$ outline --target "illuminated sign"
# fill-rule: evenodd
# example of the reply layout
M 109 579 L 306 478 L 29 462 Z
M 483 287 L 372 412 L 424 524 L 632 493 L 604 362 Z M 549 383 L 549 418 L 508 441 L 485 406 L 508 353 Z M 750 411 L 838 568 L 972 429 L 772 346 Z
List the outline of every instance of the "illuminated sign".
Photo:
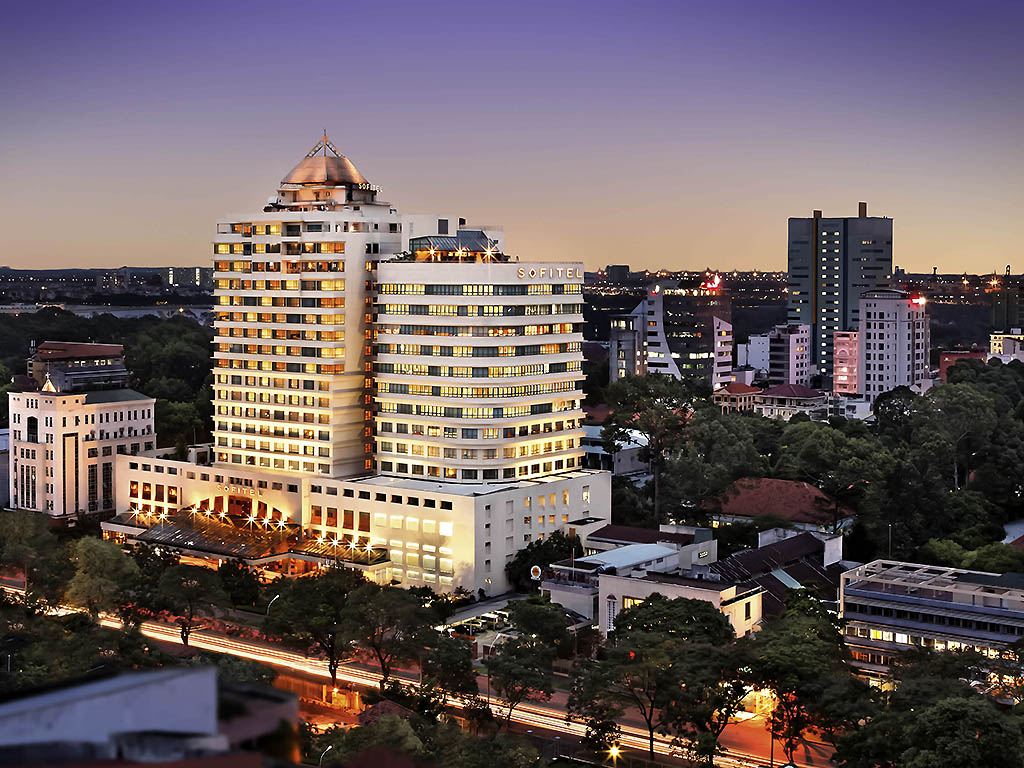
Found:
M 554 279 L 558 278 L 571 279 L 578 279 L 582 280 L 584 276 L 582 268 L 565 268 L 561 267 L 541 268 L 524 268 L 520 267 L 517 273 L 518 279 L 529 278 L 547 278 Z
M 709 555 L 709 551 L 702 551 L 698 553 L 698 558 L 701 559 L 706 557 Z

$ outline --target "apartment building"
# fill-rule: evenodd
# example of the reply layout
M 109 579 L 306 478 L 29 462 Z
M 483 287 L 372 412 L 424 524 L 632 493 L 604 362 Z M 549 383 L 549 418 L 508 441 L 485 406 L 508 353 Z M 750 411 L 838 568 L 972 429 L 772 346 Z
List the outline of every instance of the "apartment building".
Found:
M 921 391 L 930 385 L 930 331 L 925 298 L 896 289 L 881 289 L 864 292 L 861 297 L 861 312 L 857 360 L 858 391 L 872 401 L 880 395 L 899 386 L 906 386 Z

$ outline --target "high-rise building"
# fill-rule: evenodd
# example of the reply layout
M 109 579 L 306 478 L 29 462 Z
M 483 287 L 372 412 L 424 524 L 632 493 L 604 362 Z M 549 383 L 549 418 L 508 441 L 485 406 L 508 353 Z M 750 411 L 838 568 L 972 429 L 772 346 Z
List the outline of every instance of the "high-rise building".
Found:
M 879 289 L 862 293 L 860 327 L 858 337 L 858 392 L 873 400 L 883 393 L 900 386 L 906 386 L 920 390 L 927 387 L 929 370 L 930 334 L 925 298 L 896 289 Z
M 28 375 L 14 377 L 20 391 L 8 393 L 10 432 L 9 472 L 10 507 L 39 511 L 60 522 L 72 522 L 80 516 L 114 511 L 116 456 L 137 454 L 155 449 L 154 414 L 155 400 L 126 387 L 129 377 L 120 345 L 47 341 L 34 348 L 27 364 Z
M 401 215 L 325 137 L 286 177 L 262 210 L 220 220 L 213 246 L 215 263 L 214 438 L 212 466 L 152 457 L 126 457 L 118 483 L 118 516 L 103 526 L 108 537 L 194 550 L 208 558 L 240 557 L 250 564 L 293 574 L 336 561 L 364 571 L 369 578 L 450 590 L 457 586 L 501 592 L 507 587 L 504 566 L 523 547 L 556 531 L 574 532 L 609 519 L 610 473 L 585 468 L 582 423 L 582 264 L 523 262 L 504 254 L 500 227 L 469 227 L 461 216 Z
M 833 367 L 833 336 L 835 332 L 857 330 L 860 324 L 859 301 L 862 292 L 886 285 L 892 274 L 892 219 L 867 216 L 867 204 L 861 202 L 858 217 L 824 218 L 817 209 L 810 218 L 790 218 L 788 225 L 788 261 L 789 283 L 788 322 L 811 325 L 812 361 L 818 373 L 831 374 Z
M 810 327 L 804 324 L 791 324 L 776 325 L 767 335 L 769 349 L 768 372 L 768 382 L 771 387 L 785 384 L 797 384 L 809 387 L 812 371 L 811 360 Z

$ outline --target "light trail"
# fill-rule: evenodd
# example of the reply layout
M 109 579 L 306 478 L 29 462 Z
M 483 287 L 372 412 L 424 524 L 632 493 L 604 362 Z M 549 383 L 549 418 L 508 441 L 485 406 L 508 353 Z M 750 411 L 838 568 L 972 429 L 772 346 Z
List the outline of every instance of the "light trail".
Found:
M 330 681 L 330 676 L 326 662 L 255 642 L 241 640 L 197 630 L 191 633 L 188 647 L 222 653 L 300 672 Z M 511 720 L 519 724 L 581 736 L 585 734 L 585 725 L 567 719 L 559 710 L 544 708 L 535 704 L 520 704 L 512 713 Z M 763 768 L 764 757 L 731 749 L 731 755 L 715 757 L 715 765 L 724 768 Z M 139 628 L 141 634 L 155 640 L 183 645 L 178 627 L 154 622 L 143 622 Z M 372 687 L 378 686 L 381 678 L 380 674 L 340 665 L 335 678 L 340 682 Z M 649 751 L 648 733 L 636 727 L 620 724 L 619 744 L 643 752 Z M 677 756 L 670 740 L 656 734 L 653 748 L 658 755 Z M 115 617 L 103 614 L 98 621 L 103 626 L 118 629 L 123 629 L 123 623 Z M 505 719 L 507 708 L 492 699 L 487 700 L 497 719 Z M 454 695 L 447 701 L 458 708 L 464 708 L 465 700 Z M 52 612 L 57 615 L 75 612 L 75 608 L 65 606 Z M 0 589 L 20 594 L 25 590 L 0 584 Z M 413 681 L 396 677 L 401 682 L 408 685 Z

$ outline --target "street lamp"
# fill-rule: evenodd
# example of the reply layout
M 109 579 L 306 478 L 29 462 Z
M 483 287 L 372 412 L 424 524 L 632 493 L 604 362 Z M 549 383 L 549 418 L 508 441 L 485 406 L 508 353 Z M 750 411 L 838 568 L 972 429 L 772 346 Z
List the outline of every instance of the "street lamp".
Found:
M 319 759 L 318 766 L 322 766 L 324 756 L 333 748 L 333 745 L 329 745 L 323 752 L 320 757 Z
M 265 616 L 269 616 L 269 612 L 270 608 L 273 604 L 273 603 L 282 595 L 278 594 L 271 599 L 272 600 L 268 603 Z
M 612 744 L 608 751 L 610 757 L 612 760 L 613 766 L 615 765 L 617 760 L 620 755 L 620 749 L 617 744 Z

